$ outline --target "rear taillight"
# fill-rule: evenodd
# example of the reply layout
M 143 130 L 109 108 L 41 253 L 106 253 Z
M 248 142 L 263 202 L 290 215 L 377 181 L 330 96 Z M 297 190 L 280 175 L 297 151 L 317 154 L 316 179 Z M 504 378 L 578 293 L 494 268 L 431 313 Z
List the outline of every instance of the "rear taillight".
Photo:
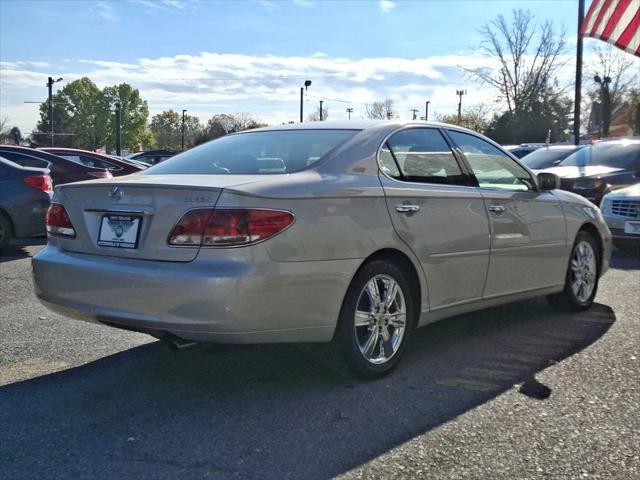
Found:
M 51 178 L 47 175 L 34 175 L 23 178 L 25 184 L 32 187 L 43 191 L 44 192 L 51 192 L 53 189 Z
M 66 210 L 64 206 L 58 203 L 52 203 L 49 207 L 46 216 L 46 229 L 48 234 L 59 236 L 71 237 L 75 237 L 76 233 Z
M 293 213 L 277 210 L 249 209 L 195 209 L 185 213 L 169 235 L 168 241 L 169 245 L 182 246 L 227 247 L 249 245 L 269 238 L 281 232 L 294 222 Z
M 88 172 L 88 174 L 94 177 L 99 178 L 112 178 L 112 174 L 108 170 L 104 169 L 106 170 L 101 170 Z

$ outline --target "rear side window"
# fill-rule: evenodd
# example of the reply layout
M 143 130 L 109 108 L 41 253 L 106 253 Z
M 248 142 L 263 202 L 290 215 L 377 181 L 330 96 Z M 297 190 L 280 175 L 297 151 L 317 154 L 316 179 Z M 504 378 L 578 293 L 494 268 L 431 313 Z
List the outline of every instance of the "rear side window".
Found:
M 20 153 L 5 151 L 0 151 L 0 155 L 5 158 L 19 165 L 24 167 L 47 168 L 50 166 L 49 162 Z
M 276 174 L 296 172 L 310 167 L 328 153 L 356 134 L 357 130 L 280 130 L 274 131 L 251 132 L 225 136 L 172 157 L 145 170 L 142 174 Z
M 401 180 L 415 182 L 447 184 L 464 184 L 464 177 L 451 149 L 438 129 L 415 128 L 401 131 L 391 136 L 380 151 L 379 160 L 381 170 L 391 177 Z
M 68 154 L 58 153 L 56 155 L 70 161 L 90 167 L 94 168 L 98 168 L 112 170 L 121 170 L 121 167 L 116 166 L 113 164 L 91 157 L 82 155 Z

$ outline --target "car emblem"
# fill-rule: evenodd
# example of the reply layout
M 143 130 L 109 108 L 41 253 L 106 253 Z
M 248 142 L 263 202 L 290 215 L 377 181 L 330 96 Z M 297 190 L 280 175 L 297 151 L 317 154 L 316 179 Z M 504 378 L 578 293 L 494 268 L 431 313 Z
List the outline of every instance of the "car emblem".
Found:
M 124 192 L 120 187 L 116 186 L 113 186 L 108 194 L 110 198 L 119 199 L 123 197 L 124 193 Z

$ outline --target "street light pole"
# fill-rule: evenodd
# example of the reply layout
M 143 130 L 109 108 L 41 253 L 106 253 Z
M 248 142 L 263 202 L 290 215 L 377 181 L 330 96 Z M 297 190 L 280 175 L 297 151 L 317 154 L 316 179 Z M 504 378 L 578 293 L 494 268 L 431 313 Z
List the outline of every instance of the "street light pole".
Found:
M 320 106 L 319 115 L 319 120 L 322 121 L 323 121 L 323 100 L 320 100 L 319 102 Z
M 48 77 L 47 85 L 48 89 L 48 110 L 50 126 L 50 146 L 53 147 L 54 145 L 54 128 L 53 113 L 53 109 L 52 88 L 53 84 L 64 79 L 61 77 L 55 80 L 51 77 Z
M 458 122 L 461 123 L 462 116 L 462 112 L 461 108 L 462 104 L 462 96 L 468 93 L 467 92 L 466 90 L 456 90 L 456 94 L 459 96 L 458 113 Z
M 428 114 L 430 101 L 426 101 L 425 106 L 425 121 L 428 121 Z
M 351 115 L 352 114 L 354 109 L 350 107 L 346 109 L 346 111 L 348 114 L 348 118 L 350 121 Z
M 304 83 L 304 87 L 300 87 L 300 123 L 303 123 L 303 107 L 304 93 L 312 83 L 312 81 L 308 80 L 307 79 Z
M 185 147 L 185 114 L 187 110 L 183 108 L 182 113 L 182 117 L 181 134 L 182 132 L 181 139 L 181 151 L 184 151 Z
M 115 120 L 116 124 L 116 154 L 121 157 L 122 145 L 122 139 L 121 135 L 122 131 L 121 126 L 121 103 L 117 102 L 115 106 L 116 110 L 115 114 L 116 116 Z

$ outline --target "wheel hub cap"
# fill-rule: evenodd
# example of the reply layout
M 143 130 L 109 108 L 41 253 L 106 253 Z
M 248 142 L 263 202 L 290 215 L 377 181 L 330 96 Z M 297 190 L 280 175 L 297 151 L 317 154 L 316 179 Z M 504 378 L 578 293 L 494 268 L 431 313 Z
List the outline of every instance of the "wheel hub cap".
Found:
M 399 349 L 403 338 L 406 326 L 406 307 L 403 293 L 398 283 L 391 277 L 387 275 L 375 275 L 364 287 L 358 300 L 355 316 L 355 332 L 361 354 L 368 361 L 374 364 L 383 364 L 389 361 Z
M 595 253 L 590 243 L 586 241 L 582 241 L 575 247 L 571 262 L 571 287 L 574 294 L 578 301 L 582 303 L 586 303 L 590 299 L 595 287 L 597 276 L 597 266 Z

